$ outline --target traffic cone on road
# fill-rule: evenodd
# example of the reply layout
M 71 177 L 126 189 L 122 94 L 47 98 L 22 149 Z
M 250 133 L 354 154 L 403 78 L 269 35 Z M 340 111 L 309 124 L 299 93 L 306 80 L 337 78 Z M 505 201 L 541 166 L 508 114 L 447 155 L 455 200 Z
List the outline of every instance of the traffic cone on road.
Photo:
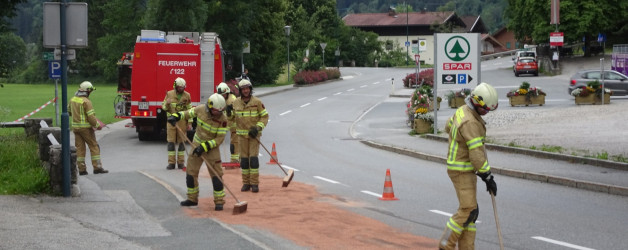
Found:
M 391 178 L 390 171 L 391 170 L 387 169 L 385 179 L 383 194 L 381 198 L 378 199 L 383 200 L 397 200 L 399 199 L 395 197 L 394 193 Z
M 270 157 L 271 157 L 270 161 L 266 163 L 269 164 L 277 164 L 278 162 L 277 154 L 276 152 L 275 143 L 272 144 L 272 149 Z

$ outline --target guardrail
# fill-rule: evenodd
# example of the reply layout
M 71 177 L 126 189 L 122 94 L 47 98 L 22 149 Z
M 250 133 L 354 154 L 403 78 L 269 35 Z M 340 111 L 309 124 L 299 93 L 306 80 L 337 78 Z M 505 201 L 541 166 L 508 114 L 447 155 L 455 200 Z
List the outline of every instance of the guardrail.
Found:
M 507 56 L 514 56 L 517 50 L 509 50 L 511 51 L 500 52 L 491 54 L 483 55 L 481 56 L 481 60 L 483 61 L 493 59 L 502 57 Z

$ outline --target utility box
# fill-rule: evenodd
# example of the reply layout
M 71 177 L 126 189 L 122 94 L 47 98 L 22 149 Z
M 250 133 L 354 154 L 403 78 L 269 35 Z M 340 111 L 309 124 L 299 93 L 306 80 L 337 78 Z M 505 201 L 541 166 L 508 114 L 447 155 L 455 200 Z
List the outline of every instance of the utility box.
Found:
M 88 7 L 87 3 L 71 2 L 66 3 L 66 13 L 65 17 L 66 21 L 66 46 L 69 48 L 84 48 L 88 46 Z M 46 48 L 61 48 L 60 21 L 60 11 L 61 3 L 57 2 L 45 2 L 44 4 L 43 19 L 43 46 Z

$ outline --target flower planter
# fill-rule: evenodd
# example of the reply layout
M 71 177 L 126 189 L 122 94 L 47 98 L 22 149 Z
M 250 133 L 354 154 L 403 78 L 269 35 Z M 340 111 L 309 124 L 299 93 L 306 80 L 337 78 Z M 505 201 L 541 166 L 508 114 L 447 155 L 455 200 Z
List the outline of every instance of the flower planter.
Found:
M 509 97 L 510 104 L 511 106 L 522 105 L 528 106 L 531 104 L 539 105 L 540 106 L 544 105 L 545 101 L 545 96 L 543 95 L 534 96 L 527 100 L 525 95 L 519 95 L 517 96 L 513 96 Z
M 424 120 L 422 119 L 414 119 L 414 129 L 416 133 L 421 134 L 430 132 L 431 126 L 432 128 L 432 123 Z
M 601 104 L 601 100 L 598 95 L 588 94 L 590 95 L 582 97 L 580 96 L 576 96 L 575 99 L 575 104 L 579 105 L 582 104 Z M 610 94 L 605 94 L 604 97 L 604 104 L 609 104 L 610 102 Z
M 452 99 L 448 99 L 448 103 L 451 108 L 457 108 L 465 104 L 464 99 L 464 97 L 455 97 Z

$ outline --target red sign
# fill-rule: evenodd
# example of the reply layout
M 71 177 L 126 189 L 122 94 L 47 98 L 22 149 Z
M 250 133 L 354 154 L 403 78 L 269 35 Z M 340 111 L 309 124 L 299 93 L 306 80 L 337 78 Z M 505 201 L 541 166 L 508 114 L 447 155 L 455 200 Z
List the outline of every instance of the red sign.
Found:
M 563 41 L 564 39 L 563 32 L 553 32 L 551 33 L 550 34 L 550 46 L 563 46 Z
M 472 63 L 444 63 L 443 66 L 443 70 L 472 70 Z

